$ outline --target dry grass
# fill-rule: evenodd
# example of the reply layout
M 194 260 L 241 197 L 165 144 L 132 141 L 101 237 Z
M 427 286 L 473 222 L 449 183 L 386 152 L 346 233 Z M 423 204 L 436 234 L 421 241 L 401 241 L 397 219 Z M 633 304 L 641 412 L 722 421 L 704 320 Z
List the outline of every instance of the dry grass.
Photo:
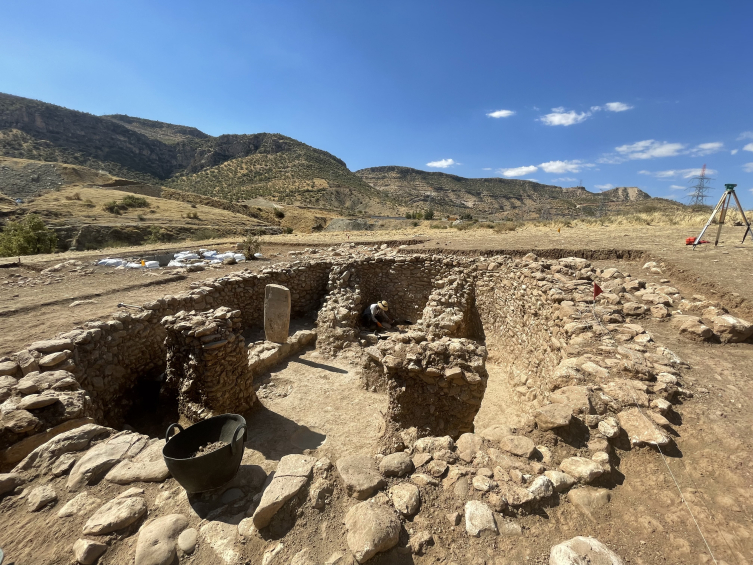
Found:
M 242 230 L 252 227 L 260 222 L 246 216 L 211 207 L 199 205 L 194 207 L 190 204 L 177 201 L 138 195 L 120 191 L 71 185 L 60 190 L 47 193 L 28 204 L 29 211 L 46 215 L 52 214 L 58 221 L 88 223 L 92 224 L 103 223 L 109 224 L 146 222 L 163 226 L 179 226 L 192 225 L 198 227 L 217 227 Z M 129 200 L 144 199 L 148 205 L 140 208 L 127 208 L 118 215 L 108 213 L 102 209 L 104 205 L 116 199 L 121 200 L 125 198 Z

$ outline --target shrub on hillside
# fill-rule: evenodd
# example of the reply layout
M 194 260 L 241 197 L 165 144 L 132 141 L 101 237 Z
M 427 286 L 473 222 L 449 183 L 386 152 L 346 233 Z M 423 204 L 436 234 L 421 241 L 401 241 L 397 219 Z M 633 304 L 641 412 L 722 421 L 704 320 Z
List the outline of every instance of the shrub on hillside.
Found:
M 34 214 L 30 214 L 19 221 L 8 221 L 0 235 L 0 256 L 28 255 L 42 253 L 49 253 L 55 250 L 57 246 L 57 237 L 55 233 L 47 228 L 40 217 Z
M 116 215 L 121 215 L 122 212 L 127 210 L 128 208 L 118 201 L 114 200 L 107 202 L 102 205 L 103 210 Z
M 132 195 L 127 195 L 121 199 L 121 203 L 128 208 L 144 208 L 149 207 L 149 203 L 145 198 Z

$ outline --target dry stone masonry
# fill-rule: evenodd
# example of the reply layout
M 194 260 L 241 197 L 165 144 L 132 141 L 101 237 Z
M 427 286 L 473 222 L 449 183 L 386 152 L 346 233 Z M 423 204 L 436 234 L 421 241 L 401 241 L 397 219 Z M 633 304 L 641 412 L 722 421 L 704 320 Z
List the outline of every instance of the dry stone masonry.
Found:
M 136 564 L 182 562 L 194 554 L 208 562 L 227 563 L 364 563 L 380 553 L 432 554 L 436 532 L 448 528 L 493 553 L 497 536 L 521 536 L 518 518 L 568 503 L 587 516 L 610 501 L 620 459 L 633 448 L 671 444 L 674 405 L 693 396 L 683 385 L 684 362 L 662 345 L 640 324 L 645 317 L 666 321 L 686 338 L 733 342 L 751 339 L 752 327 L 701 296 L 688 300 L 666 283 L 656 285 L 614 269 L 600 269 L 580 258 L 546 260 L 536 256 L 473 258 L 404 253 L 398 249 L 346 245 L 323 252 L 296 252 L 295 260 L 256 272 L 243 271 L 193 284 L 188 292 L 162 298 L 31 346 L 0 362 L 0 506 L 15 517 L 54 513 L 77 530 L 67 545 L 77 563 L 93 563 L 113 555 Z M 224 412 L 253 413 L 257 403 L 253 381 L 290 355 L 314 344 L 321 356 L 343 357 L 363 369 L 363 386 L 389 396 L 381 441 L 352 453 L 328 454 L 312 451 L 284 456 L 270 468 L 244 463 L 237 477 L 220 492 L 189 498 L 170 477 L 160 454 L 165 441 L 128 430 L 118 431 L 139 379 L 165 372 L 163 394 L 173 394 L 182 417 L 191 422 Z M 473 426 L 489 382 L 487 360 L 502 368 L 513 396 L 531 419 L 514 430 L 499 423 L 479 430 Z M 607 546 L 592 538 L 577 537 L 551 548 L 550 563 L 623 562 Z M 365 307 L 384 299 L 402 331 L 378 335 L 360 330 L 358 320 Z M 316 539 L 334 527 L 337 551 L 320 549 Z M 591 286 L 596 280 L 606 292 L 594 301 Z M 100 485 L 123 486 L 116 496 Z M 288 337 L 290 317 L 300 330 Z M 265 340 L 248 341 L 266 329 Z
M 167 329 L 166 345 L 167 351 L 166 388 L 177 392 L 180 415 L 191 423 L 224 413 L 242 413 L 252 406 L 256 398 L 249 379 L 248 354 L 242 334 L 241 312 L 224 307 L 204 312 L 179 312 L 175 315 L 163 317 L 162 324 Z

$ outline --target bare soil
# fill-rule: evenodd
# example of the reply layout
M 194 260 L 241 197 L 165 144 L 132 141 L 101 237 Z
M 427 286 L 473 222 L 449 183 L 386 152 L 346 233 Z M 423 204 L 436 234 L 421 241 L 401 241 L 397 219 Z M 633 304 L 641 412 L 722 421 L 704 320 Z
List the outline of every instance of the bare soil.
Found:
M 566 500 L 537 514 L 510 518 L 522 526 L 522 533 L 491 538 L 469 538 L 462 525 L 453 527 L 444 515 L 461 509 L 464 502 L 439 488 L 428 491 L 420 512 L 403 533 L 398 548 L 371 559 L 374 564 L 484 563 L 498 565 L 547 564 L 550 546 L 577 535 L 595 536 L 622 556 L 627 564 L 713 564 L 706 542 L 720 565 L 753 564 L 753 384 L 749 367 L 753 361 L 753 346 L 749 343 L 724 345 L 689 342 L 664 322 L 647 319 L 640 322 L 658 340 L 690 364 L 682 381 L 694 397 L 675 407 L 672 432 L 674 444 L 662 454 L 650 447 L 615 452 L 620 469 L 611 480 L 611 501 L 587 515 Z M 437 234 L 415 231 L 389 234 L 396 241 L 426 236 L 426 241 L 407 249 L 465 254 L 504 251 L 519 255 L 532 249 L 549 256 L 579 255 L 649 280 L 667 279 L 685 295 L 702 294 L 725 305 L 742 318 L 753 314 L 753 248 L 738 246 L 737 229 L 725 227 L 720 247 L 702 246 L 693 251 L 683 243 L 694 230 L 649 226 L 640 228 L 565 229 L 559 234 L 540 230 L 495 234 L 486 231 Z M 282 455 L 305 452 L 332 458 L 353 451 L 371 451 L 379 436 L 386 396 L 363 389 L 358 371 L 346 362 L 326 360 L 309 350 L 283 364 L 259 380 L 259 406 L 247 417 L 249 432 L 242 472 L 260 467 L 269 473 Z M 1 352 L 13 352 L 31 341 L 63 332 L 86 320 L 109 317 L 119 302 L 138 303 L 187 289 L 190 283 L 222 274 L 214 271 L 186 274 L 184 279 L 145 286 L 148 282 L 168 277 L 135 272 L 95 273 L 88 275 L 62 273 L 63 282 L 40 287 L 0 286 Z M 56 509 L 33 514 L 13 510 L 26 502 L 15 497 L 0 502 L 0 513 L 14 518 L 0 521 L 0 546 L 21 549 L 16 563 L 70 563 L 55 546 L 77 537 L 84 519 L 56 520 Z M 341 516 L 353 500 L 337 499 L 322 513 L 307 507 L 291 527 L 296 536 L 276 559 L 286 564 L 297 551 L 310 544 L 327 552 L 345 549 Z M 489 366 L 490 382 L 476 421 L 477 430 L 499 423 L 515 427 L 528 425 L 528 415 L 512 399 L 504 352 L 494 352 Z M 345 242 L 387 240 L 385 232 L 357 236 L 345 234 L 319 234 L 307 237 L 279 236 L 264 254 Z M 173 480 L 160 485 L 145 485 L 145 489 L 166 500 L 159 513 L 188 511 Z M 436 543 L 423 556 L 413 555 L 405 548 L 410 533 L 430 529 Z M 35 259 L 20 269 L 0 269 L 0 283 L 11 273 L 36 271 L 68 258 L 69 254 Z M 131 560 L 137 537 L 133 535 L 105 556 L 104 563 L 123 563 Z M 251 543 L 238 547 L 242 560 L 257 563 L 266 545 Z M 188 563 L 216 563 L 213 549 L 202 543 Z M 100 484 L 91 492 L 106 501 L 126 488 Z M 662 263 L 663 275 L 648 275 L 640 268 L 647 259 Z M 71 308 L 68 303 L 99 290 L 98 302 Z M 556 447 L 573 454 L 582 448 L 563 439 Z M 223 273 L 236 269 L 264 267 L 263 262 L 221 268 Z M 61 504 L 71 497 L 57 478 Z M 191 525 L 197 528 L 200 519 L 192 514 Z
M 218 441 L 214 442 L 201 446 L 190 458 L 194 458 L 209 454 L 222 448 L 228 445 L 228 442 Z

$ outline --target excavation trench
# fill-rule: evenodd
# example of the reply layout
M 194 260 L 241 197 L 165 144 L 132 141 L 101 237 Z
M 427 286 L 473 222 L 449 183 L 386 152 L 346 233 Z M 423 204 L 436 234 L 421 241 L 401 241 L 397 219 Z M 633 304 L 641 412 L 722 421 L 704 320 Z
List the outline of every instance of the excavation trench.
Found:
M 387 251 L 390 256 L 330 256 L 312 261 L 297 261 L 257 273 L 244 271 L 195 284 L 189 292 L 145 303 L 140 311 L 118 312 L 110 321 L 86 323 L 84 327 L 59 337 L 70 342 L 74 375 L 92 402 L 86 413 L 99 423 L 122 429 L 126 426 L 157 438 L 172 420 L 187 424 L 225 412 L 241 413 L 253 422 L 255 411 L 266 409 L 256 394 L 281 367 L 297 364 L 297 379 L 306 363 L 347 364 L 346 372 L 322 370 L 329 382 L 357 379 L 360 390 L 382 396 L 371 404 L 383 405 L 380 417 L 368 411 L 383 450 L 399 448 L 401 432 L 410 429 L 420 436 L 459 435 L 473 430 L 487 385 L 486 358 L 496 359 L 520 380 L 513 394 L 534 408 L 544 400 L 551 388 L 548 378 L 562 358 L 556 336 L 562 331 L 553 313 L 559 299 L 550 297 L 551 284 L 537 281 L 542 265 L 500 256 L 491 260 L 428 255 L 401 255 Z M 287 287 L 291 296 L 291 333 L 286 344 L 263 341 L 264 288 L 271 283 Z M 369 304 L 386 299 L 397 328 L 378 336 L 360 327 L 360 315 Z M 359 418 L 344 396 L 337 410 L 350 417 Z M 285 434 L 295 433 L 298 427 L 277 426 Z M 317 434 L 332 436 L 331 430 L 315 430 Z M 326 386 L 311 394 L 326 394 Z

